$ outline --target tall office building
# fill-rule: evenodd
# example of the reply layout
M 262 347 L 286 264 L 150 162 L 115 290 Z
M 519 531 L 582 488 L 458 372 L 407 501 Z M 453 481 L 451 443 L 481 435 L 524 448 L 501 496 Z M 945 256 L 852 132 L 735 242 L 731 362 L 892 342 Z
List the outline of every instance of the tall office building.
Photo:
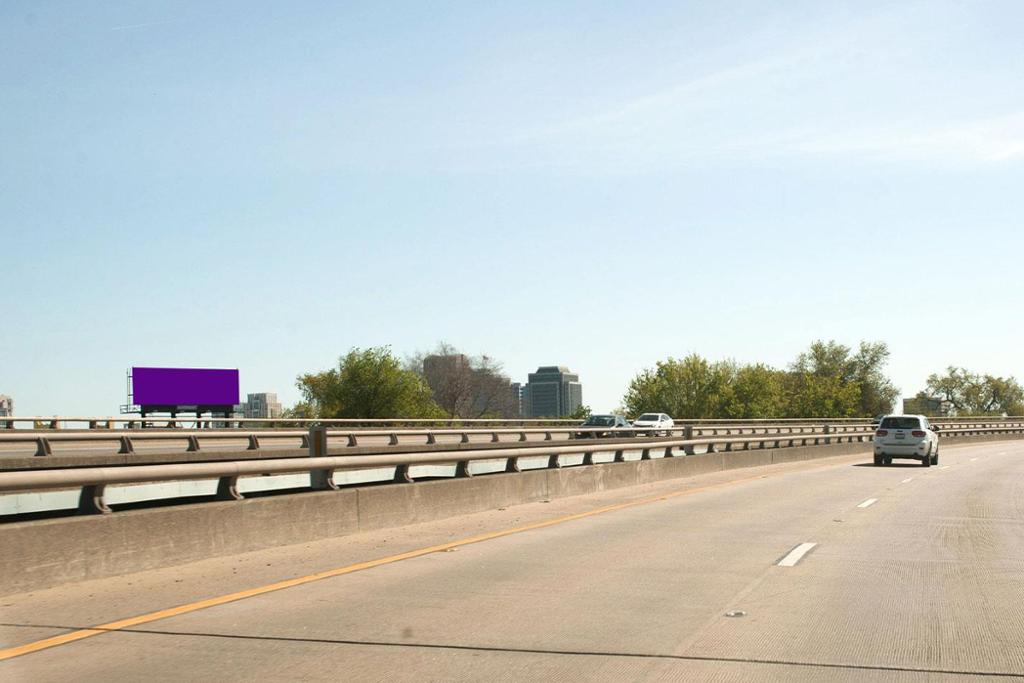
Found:
M 14 416 L 14 407 L 13 398 L 7 395 L 0 394 L 0 417 L 9 417 Z
M 248 393 L 246 402 L 235 406 L 235 413 L 246 418 L 279 418 L 282 414 L 282 406 L 277 398 L 277 394 L 272 392 L 265 392 L 261 393 Z
M 528 375 L 528 381 L 524 389 L 524 408 L 529 417 L 562 417 L 572 414 L 582 405 L 582 386 L 577 375 L 564 366 L 540 366 L 537 371 Z
M 527 414 L 523 402 L 524 386 L 517 382 L 510 383 L 510 405 L 511 403 L 510 417 L 523 417 Z

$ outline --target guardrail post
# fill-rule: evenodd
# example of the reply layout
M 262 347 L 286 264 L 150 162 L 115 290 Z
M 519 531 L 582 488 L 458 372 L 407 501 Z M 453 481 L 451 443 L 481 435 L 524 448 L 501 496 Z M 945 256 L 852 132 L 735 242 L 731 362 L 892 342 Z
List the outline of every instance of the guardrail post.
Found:
M 473 475 L 469 468 L 469 461 L 458 461 L 456 465 L 456 469 L 455 476 L 458 478 L 471 478 Z
M 97 428 L 97 421 L 95 420 L 90 420 L 88 423 L 88 429 L 92 430 Z
M 397 434 L 392 432 L 389 436 L 389 445 L 395 446 L 394 445 L 399 445 L 399 440 Z
M 550 441 L 552 440 L 552 436 L 550 431 L 546 431 L 548 432 L 545 432 L 545 436 L 544 440 L 546 441 Z
M 527 441 L 527 435 L 525 431 L 523 431 L 519 433 L 519 442 L 523 442 Z
M 405 464 L 396 466 L 393 481 L 396 483 L 413 483 L 413 480 L 409 472 L 409 465 Z
M 37 437 L 37 448 L 35 456 L 48 456 L 52 455 L 52 449 L 51 445 L 47 439 L 43 437 Z
M 198 437 L 194 435 L 190 435 L 188 438 L 188 443 L 187 452 L 196 452 L 200 450 L 200 446 L 199 442 Z
M 308 436 L 309 457 L 327 457 L 327 430 L 325 426 L 315 425 L 310 427 Z
M 651 458 L 650 453 L 650 449 L 648 448 L 643 448 L 641 452 L 641 460 L 650 460 Z
M 663 458 L 664 457 L 666 458 L 670 458 L 674 457 L 673 448 L 672 446 L 667 446 L 665 449 Z
M 687 425 L 683 432 L 684 439 L 689 441 L 694 439 L 694 429 L 692 425 Z M 685 455 L 691 456 L 694 455 L 694 447 L 692 444 L 688 444 L 683 447 Z
M 237 484 L 238 476 L 224 476 L 219 478 L 216 496 L 216 500 L 242 500 L 244 496 L 238 491 Z
M 585 465 L 594 465 L 593 458 L 593 452 L 585 452 L 582 464 Z
M 492 440 L 491 438 L 492 443 L 496 443 L 500 441 L 498 432 L 492 432 Z
M 347 436 L 347 447 L 354 447 L 358 445 L 357 436 L 353 433 L 349 433 Z
M 108 514 L 112 512 L 111 508 L 106 504 L 104 496 L 105 492 L 105 484 L 97 484 L 82 487 L 79 502 L 79 512 L 86 514 Z
M 8 420 L 6 421 L 5 422 L 5 428 L 11 430 L 15 429 L 15 424 L 14 420 Z
M 519 465 L 518 458 L 516 457 L 510 457 L 507 459 L 505 471 L 507 473 L 518 473 L 522 471 Z
M 716 444 L 712 442 L 709 442 L 706 446 L 706 453 L 709 454 L 715 453 L 717 452 L 716 448 Z
M 334 469 L 310 470 L 310 484 L 312 489 L 319 490 L 337 490 L 339 486 L 333 481 Z
M 832 429 L 831 425 L 825 424 L 823 430 L 825 434 L 825 438 L 824 441 L 826 445 L 831 444 L 831 437 Z
M 50 429 L 56 430 L 60 428 L 59 425 L 59 421 L 58 419 L 54 419 L 50 421 Z
M 428 445 L 432 445 L 436 444 L 436 438 L 433 432 L 429 432 L 427 433 L 427 437 L 426 444 Z
M 468 433 L 462 431 L 460 441 L 462 443 L 469 443 L 470 441 Z
M 615 451 L 613 462 L 625 462 L 624 449 L 619 449 Z
M 549 456 L 547 468 L 560 468 L 561 464 L 559 458 L 560 457 L 557 454 Z
M 328 456 L 327 441 L 327 427 L 322 425 L 315 425 L 310 427 L 307 439 L 310 457 L 324 457 Z M 310 471 L 310 485 L 313 490 L 338 490 L 333 478 L 333 469 L 316 469 Z
M 134 455 L 135 453 L 132 442 L 130 438 L 126 436 L 120 436 L 120 446 L 118 454 L 127 454 Z
M 254 434 L 250 434 L 248 437 L 248 445 L 247 450 L 259 450 L 260 446 L 257 436 Z

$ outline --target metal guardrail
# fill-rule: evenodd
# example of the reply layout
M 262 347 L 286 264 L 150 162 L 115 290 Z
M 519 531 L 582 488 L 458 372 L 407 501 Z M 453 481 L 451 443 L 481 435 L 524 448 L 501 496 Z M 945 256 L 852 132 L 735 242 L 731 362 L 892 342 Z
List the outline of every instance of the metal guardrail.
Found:
M 758 423 L 753 421 L 736 423 L 717 421 L 679 425 L 662 431 L 639 428 L 611 430 L 599 427 L 583 427 L 574 422 L 573 426 L 470 429 L 356 429 L 328 430 L 328 437 L 335 439 L 345 439 L 349 447 L 358 446 L 360 438 L 385 437 L 391 446 L 400 446 L 400 438 L 424 437 L 424 445 L 436 445 L 438 437 L 458 436 L 460 443 L 471 443 L 473 436 L 487 435 L 492 443 L 500 443 L 502 436 L 516 436 L 519 442 L 529 442 L 529 435 L 543 434 L 545 442 L 553 440 L 555 435 L 570 438 L 580 435 L 619 435 L 623 437 L 653 436 L 655 431 L 662 432 L 657 436 L 693 438 L 707 435 L 757 433 L 800 433 L 816 429 L 829 429 L 834 432 L 871 428 L 869 423 L 813 423 L 806 420 L 798 423 Z M 34 443 L 36 457 L 53 455 L 53 444 L 117 442 L 119 454 L 134 455 L 137 442 L 185 443 L 185 452 L 199 452 L 204 441 L 247 440 L 246 450 L 257 451 L 261 449 L 261 440 L 297 439 L 297 448 L 308 448 L 308 432 L 304 430 L 248 430 L 234 429 L 212 430 L 151 429 L 141 430 L 99 430 L 82 431 L 40 430 L 0 430 L 0 443 Z M 990 418 L 983 420 L 950 420 L 937 424 L 942 429 L 976 427 L 982 428 L 1009 427 L 1024 424 L 1024 419 L 1016 420 L 1009 418 L 994 420 Z
M 458 436 L 460 443 L 472 443 L 472 436 L 487 436 L 492 443 L 501 443 L 501 436 L 516 436 L 519 442 L 529 442 L 529 435 L 544 434 L 544 441 L 552 441 L 555 435 L 571 438 L 581 435 L 618 435 L 623 437 L 652 436 L 657 430 L 659 436 L 693 438 L 706 435 L 758 433 L 801 433 L 822 429 L 837 432 L 869 428 L 868 424 L 805 424 L 732 424 L 688 425 L 659 430 L 641 428 L 615 429 L 582 426 L 535 428 L 448 429 L 328 430 L 328 438 L 344 439 L 349 447 L 359 446 L 359 438 L 386 437 L 392 447 L 400 444 L 400 437 L 424 437 L 424 445 L 436 445 L 438 437 Z M 136 442 L 186 442 L 185 452 L 201 451 L 201 443 L 206 441 L 247 440 L 247 450 L 261 450 L 261 439 L 298 439 L 298 448 L 308 448 L 308 432 L 297 430 L 102 430 L 77 432 L 15 430 L 10 432 L 0 431 L 0 443 L 35 443 L 37 456 L 53 455 L 53 444 L 117 442 L 119 454 L 135 454 Z
M 370 455 L 330 455 L 326 444 L 327 430 L 313 429 L 310 438 L 310 457 L 107 467 L 87 467 L 0 472 L 0 493 L 81 487 L 80 510 L 88 512 L 111 512 L 103 499 L 105 487 L 112 484 L 131 484 L 202 479 L 218 479 L 217 499 L 242 499 L 236 485 L 240 476 L 310 472 L 312 489 L 336 489 L 333 479 L 333 471 L 396 467 L 395 481 L 410 482 L 409 467 L 418 465 L 455 464 L 457 477 L 470 477 L 468 463 L 483 460 L 506 460 L 505 472 L 520 472 L 519 459 L 523 457 L 548 457 L 548 468 L 561 467 L 561 456 L 584 454 L 584 465 L 592 465 L 594 453 L 615 452 L 615 461 L 622 461 L 624 451 L 641 450 L 641 459 L 650 459 L 651 451 L 662 451 L 663 457 L 675 457 L 678 449 L 691 456 L 695 447 L 704 446 L 709 452 L 755 449 L 790 447 L 800 445 L 861 441 L 872 435 L 871 431 L 850 431 L 835 435 L 825 431 L 782 434 L 765 434 L 694 439 L 666 439 L 640 442 L 636 444 L 606 443 L 596 439 L 584 444 L 546 447 L 542 454 L 527 452 L 521 447 L 497 449 L 415 453 L 385 453 Z
M 392 418 L 384 419 L 362 418 L 226 418 L 222 417 L 200 418 L 155 416 L 141 417 L 91 416 L 0 416 L 0 429 L 16 430 L 19 424 L 39 429 L 69 429 L 74 423 L 89 429 L 137 428 L 143 424 L 171 428 L 181 428 L 185 425 L 192 425 L 196 428 L 244 428 L 248 426 L 284 425 L 288 427 L 307 427 L 321 425 L 344 427 L 365 426 L 378 427 L 412 425 L 455 426 L 467 425 L 512 426 L 533 426 L 548 425 L 563 426 L 578 425 L 581 420 L 558 418 Z M 791 418 L 749 418 L 677 419 L 678 424 L 755 424 L 844 423 L 867 423 L 871 418 L 837 418 L 822 416 Z
M 578 424 L 580 420 L 539 418 L 459 418 L 455 419 L 437 418 L 296 418 L 180 417 L 157 416 L 137 417 L 88 416 L 11 416 L 0 418 L 0 429 L 18 429 L 17 424 L 30 425 L 38 429 L 67 429 L 71 425 L 77 423 L 88 429 L 111 429 L 124 428 L 133 429 L 143 425 L 161 425 L 167 428 L 180 428 L 190 424 L 195 428 L 243 428 L 248 425 L 285 425 L 293 427 L 308 427 L 314 425 L 356 426 L 361 425 L 385 426 L 390 425 L 509 425 Z
M 310 457 L 301 457 L 105 467 L 84 467 L 0 472 L 0 493 L 81 488 L 79 511 L 106 513 L 112 511 L 104 500 L 105 487 L 116 484 L 136 484 L 204 479 L 217 479 L 217 499 L 241 499 L 236 483 L 242 476 L 296 473 L 309 473 L 311 489 L 337 489 L 332 477 L 336 470 L 349 471 L 395 467 L 394 481 L 413 482 L 408 468 L 419 465 L 455 464 L 455 477 L 470 477 L 469 462 L 505 460 L 505 472 L 520 472 L 519 459 L 526 457 L 547 457 L 547 468 L 563 467 L 561 457 L 583 454 L 583 465 L 593 465 L 595 454 L 614 453 L 614 461 L 623 461 L 625 451 L 641 451 L 641 459 L 652 459 L 652 453 L 660 451 L 663 458 L 695 454 L 695 448 L 702 447 L 709 453 L 843 443 L 865 442 L 873 436 L 875 429 L 829 425 L 810 431 L 776 425 L 774 434 L 761 427 L 759 433 L 731 434 L 697 438 L 664 438 L 626 443 L 586 439 L 577 444 L 546 446 L 542 449 L 517 447 L 454 451 L 433 451 L 413 453 L 388 452 L 366 455 L 331 454 L 328 443 L 330 429 L 313 427 L 307 435 Z M 1024 421 L 984 427 L 971 423 L 958 423 L 942 427 L 939 435 L 958 436 L 1024 433 Z

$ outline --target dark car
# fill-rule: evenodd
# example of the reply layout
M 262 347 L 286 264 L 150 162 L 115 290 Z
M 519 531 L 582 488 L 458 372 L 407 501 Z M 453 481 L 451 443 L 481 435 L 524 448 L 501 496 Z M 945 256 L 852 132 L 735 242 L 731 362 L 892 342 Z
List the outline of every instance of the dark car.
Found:
M 592 438 L 622 436 L 632 436 L 632 429 L 630 424 L 623 416 L 615 415 L 592 415 L 580 425 L 580 430 L 574 433 L 574 438 Z

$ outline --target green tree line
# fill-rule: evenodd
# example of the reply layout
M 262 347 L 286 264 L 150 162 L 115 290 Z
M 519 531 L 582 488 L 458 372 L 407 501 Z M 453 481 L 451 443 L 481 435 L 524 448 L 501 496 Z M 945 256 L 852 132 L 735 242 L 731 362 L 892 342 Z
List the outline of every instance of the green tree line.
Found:
M 711 361 L 694 353 L 679 359 L 669 358 L 635 375 L 622 400 L 623 411 L 632 416 L 645 412 L 663 412 L 682 419 L 817 417 L 866 417 L 892 411 L 899 394 L 884 372 L 890 353 L 883 342 L 861 342 L 857 350 L 833 341 L 816 341 L 783 369 L 761 363 L 745 364 L 731 360 Z M 286 413 L 285 417 L 334 418 L 441 418 L 462 416 L 451 405 L 472 404 L 460 394 L 449 402 L 447 394 L 464 373 L 446 372 L 433 388 L 417 357 L 403 362 L 387 347 L 354 348 L 339 358 L 337 366 L 318 372 L 303 373 L 296 380 L 303 399 Z M 1024 415 L 1024 390 L 1014 378 L 976 374 L 955 366 L 929 377 L 926 389 L 918 394 L 919 405 L 938 405 L 943 401 L 956 415 Z M 468 366 L 474 382 L 499 385 L 500 366 L 491 361 Z M 591 410 L 583 405 L 573 417 L 585 418 Z
M 918 393 L 916 399 L 918 405 L 944 408 L 939 402 L 943 402 L 958 416 L 985 416 L 1008 415 L 1021 416 L 1024 412 L 1024 389 L 1014 377 L 997 377 L 992 375 L 974 373 L 960 367 L 949 366 L 944 373 L 933 374 L 928 377 L 926 390 Z M 926 412 L 940 412 L 934 409 Z
M 631 382 L 623 399 L 623 407 L 631 415 L 647 412 L 665 412 L 675 417 L 692 419 L 713 418 L 848 417 L 868 416 L 891 411 L 899 393 L 882 371 L 890 353 L 883 342 L 862 342 L 856 351 L 834 341 L 816 341 L 785 369 L 778 369 L 761 363 L 743 364 L 730 360 L 712 362 L 695 353 L 680 359 L 670 358 L 640 372 Z

